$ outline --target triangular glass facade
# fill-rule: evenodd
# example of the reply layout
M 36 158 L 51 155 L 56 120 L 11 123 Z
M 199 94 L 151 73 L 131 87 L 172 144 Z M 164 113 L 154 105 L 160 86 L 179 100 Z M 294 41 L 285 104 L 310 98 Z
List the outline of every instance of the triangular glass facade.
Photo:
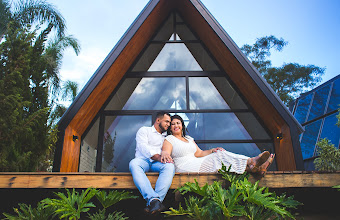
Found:
M 96 146 L 88 146 L 96 151 L 96 171 L 109 172 L 128 172 L 128 163 L 134 157 L 135 147 L 135 136 L 138 129 L 142 126 L 149 126 L 153 124 L 152 117 L 156 111 L 161 110 L 167 111 L 171 114 L 178 114 L 182 116 L 188 129 L 189 135 L 193 137 L 200 147 L 204 149 L 221 146 L 232 152 L 252 156 L 256 155 L 264 149 L 274 151 L 271 137 L 246 102 L 229 81 L 226 74 L 219 67 L 200 41 L 177 13 L 172 13 L 142 52 L 123 80 L 107 101 L 97 118 L 96 125 L 98 129 L 88 129 L 89 131 L 85 136 L 84 140 L 91 136 L 91 131 L 97 132 L 98 136 Z M 86 171 L 86 161 L 81 161 L 80 171 Z M 87 153 L 82 151 L 82 155 Z

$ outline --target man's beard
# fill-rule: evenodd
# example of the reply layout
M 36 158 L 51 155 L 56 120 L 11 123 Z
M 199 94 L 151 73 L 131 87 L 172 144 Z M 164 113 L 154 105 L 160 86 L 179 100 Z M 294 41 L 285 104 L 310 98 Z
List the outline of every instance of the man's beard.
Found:
M 161 124 L 159 124 L 160 130 L 161 128 L 161 133 L 163 133 L 167 131 Z

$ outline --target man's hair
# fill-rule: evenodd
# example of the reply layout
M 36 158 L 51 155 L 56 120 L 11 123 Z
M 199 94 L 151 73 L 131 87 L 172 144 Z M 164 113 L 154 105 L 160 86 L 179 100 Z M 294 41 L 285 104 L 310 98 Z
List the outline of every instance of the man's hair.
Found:
M 162 119 L 164 115 L 168 115 L 170 118 L 171 116 L 168 112 L 162 111 L 160 111 L 156 113 L 155 122 L 157 119 L 158 118 Z

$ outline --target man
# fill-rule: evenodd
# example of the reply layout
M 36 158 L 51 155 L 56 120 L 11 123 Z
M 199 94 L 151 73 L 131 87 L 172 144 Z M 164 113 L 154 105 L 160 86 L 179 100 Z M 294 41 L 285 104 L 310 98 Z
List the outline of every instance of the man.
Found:
M 162 203 L 171 184 L 175 171 L 173 161 L 166 163 L 161 163 L 161 150 L 166 134 L 167 129 L 170 125 L 170 114 L 165 112 L 158 112 L 153 127 L 141 127 L 136 134 L 136 149 L 135 158 L 129 162 L 129 168 L 136 186 L 146 201 L 147 205 L 144 211 L 151 214 L 158 213 L 165 210 L 165 207 Z M 152 187 L 150 182 L 145 173 L 146 172 L 160 172 L 154 190 Z

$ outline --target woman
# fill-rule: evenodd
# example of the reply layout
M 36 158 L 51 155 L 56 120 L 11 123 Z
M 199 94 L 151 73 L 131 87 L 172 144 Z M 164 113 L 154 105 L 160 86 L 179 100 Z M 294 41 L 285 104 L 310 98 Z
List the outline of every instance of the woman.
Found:
M 168 131 L 169 135 L 165 138 L 162 149 L 161 158 L 161 162 L 165 163 L 170 162 L 174 162 L 176 168 L 176 172 L 186 173 L 187 172 L 216 172 L 222 167 L 222 163 L 228 167 L 231 165 L 231 171 L 240 174 L 244 173 L 245 171 L 264 175 L 270 165 L 273 161 L 275 155 L 271 154 L 267 151 L 264 152 L 255 157 L 251 158 L 246 156 L 232 153 L 227 151 L 222 148 L 215 148 L 208 150 L 201 150 L 190 136 L 186 135 L 184 121 L 178 114 L 171 117 L 171 124 Z

